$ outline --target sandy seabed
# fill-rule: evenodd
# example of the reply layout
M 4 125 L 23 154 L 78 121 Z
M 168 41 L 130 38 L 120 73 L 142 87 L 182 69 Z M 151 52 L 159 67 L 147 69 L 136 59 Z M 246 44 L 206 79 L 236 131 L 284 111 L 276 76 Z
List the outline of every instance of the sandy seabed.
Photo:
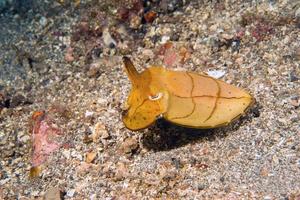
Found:
M 157 15 L 145 18 L 138 8 L 128 9 L 135 3 L 122 0 L 121 4 L 117 1 L 83 1 L 77 5 L 76 1 L 67 3 L 49 2 L 35 3 L 31 6 L 3 10 L 0 17 L 0 163 L 0 198 L 6 199 L 205 199 L 300 199 L 300 109 L 300 1 L 180 1 L 171 0 L 153 1 L 143 6 Z M 125 102 L 130 89 L 130 83 L 124 71 L 121 57 L 128 55 L 140 71 L 151 65 L 166 65 L 172 69 L 206 73 L 213 71 L 223 74 L 222 80 L 246 89 L 255 97 L 256 103 L 245 115 L 227 127 L 210 130 L 187 129 L 170 124 L 161 119 L 144 131 L 133 132 L 125 128 L 121 118 Z M 48 156 L 38 177 L 29 179 L 32 157 L 32 114 L 43 109 L 62 134 L 59 139 L 60 148 Z M 126 5 L 125 13 L 118 8 Z M 169 40 L 171 48 L 165 46 Z

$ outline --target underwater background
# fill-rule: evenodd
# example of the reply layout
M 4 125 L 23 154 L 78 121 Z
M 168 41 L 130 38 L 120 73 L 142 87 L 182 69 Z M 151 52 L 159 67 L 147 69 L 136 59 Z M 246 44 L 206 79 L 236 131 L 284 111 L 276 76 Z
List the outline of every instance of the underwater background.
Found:
M 266 199 L 300 199 L 300 111 L 300 4 L 299 0 L 87 0 L 0 0 L 0 199 Z M 125 128 L 122 117 L 128 108 L 125 103 L 131 88 L 122 60 L 124 56 L 129 57 L 140 73 L 150 66 L 161 66 L 174 71 L 186 71 L 205 74 L 242 88 L 251 94 L 255 99 L 253 106 L 237 120 L 225 127 L 213 129 L 191 129 L 174 125 L 159 117 L 154 124 L 142 131 L 132 131 Z

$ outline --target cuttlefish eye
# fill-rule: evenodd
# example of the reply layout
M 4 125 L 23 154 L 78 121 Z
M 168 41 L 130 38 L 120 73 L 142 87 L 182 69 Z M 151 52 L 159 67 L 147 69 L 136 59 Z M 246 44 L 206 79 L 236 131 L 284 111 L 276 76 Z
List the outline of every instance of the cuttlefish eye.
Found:
M 161 99 L 163 97 L 163 93 L 159 92 L 161 93 L 158 93 L 154 95 L 150 95 L 148 96 L 149 100 L 154 101 Z

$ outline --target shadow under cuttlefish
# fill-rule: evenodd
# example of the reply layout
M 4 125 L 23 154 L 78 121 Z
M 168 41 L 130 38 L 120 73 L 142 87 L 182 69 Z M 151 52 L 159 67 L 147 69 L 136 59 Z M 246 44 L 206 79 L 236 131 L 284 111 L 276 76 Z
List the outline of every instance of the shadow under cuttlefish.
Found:
M 219 128 L 207 129 L 199 129 L 189 128 L 178 126 L 167 121 L 163 119 L 158 119 L 155 124 L 144 132 L 142 136 L 140 141 L 142 146 L 147 149 L 157 151 L 165 151 L 184 146 L 191 143 L 215 140 L 217 138 L 221 138 L 225 137 L 232 132 L 238 130 L 242 126 L 251 123 L 252 119 L 259 117 L 260 113 L 261 106 L 256 102 L 246 113 L 238 119 L 234 121 L 227 126 Z

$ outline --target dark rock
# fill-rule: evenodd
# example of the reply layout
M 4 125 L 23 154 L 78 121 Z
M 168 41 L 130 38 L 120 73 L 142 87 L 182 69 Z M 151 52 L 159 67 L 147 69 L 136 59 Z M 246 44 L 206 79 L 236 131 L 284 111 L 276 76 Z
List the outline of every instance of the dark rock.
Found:
M 300 105 L 300 100 L 299 96 L 295 96 L 291 97 L 290 101 L 291 105 L 292 105 L 296 108 L 298 108 Z
M 200 191 L 205 189 L 205 185 L 203 184 L 199 184 L 198 187 L 199 192 Z
M 160 3 L 160 7 L 163 12 L 167 12 L 169 13 L 173 12 L 179 8 L 183 6 L 183 1 L 181 0 L 162 0 Z
M 2 154 L 4 158 L 9 158 L 14 156 L 15 154 L 15 150 L 11 149 L 4 149 L 6 150 L 2 150 L 2 153 L 4 154 Z
M 299 79 L 296 75 L 295 71 L 291 71 L 293 72 L 290 72 L 289 77 L 290 82 L 295 82 L 299 80 Z
M 255 106 L 251 108 L 251 112 L 253 117 L 256 118 L 258 118 L 260 115 L 260 110 L 262 107 L 258 104 L 255 105 Z
M 175 158 L 171 158 L 172 162 L 172 164 L 176 167 L 174 168 L 178 169 L 182 168 L 182 165 L 179 159 Z
M 10 102 L 9 108 L 10 107 L 14 108 L 18 106 L 27 104 L 31 104 L 32 102 L 22 95 L 20 94 L 16 94 L 18 95 L 13 96 Z
M 157 35 L 153 35 L 155 36 L 151 37 L 151 40 L 154 44 L 158 42 L 161 38 L 161 36 Z
M 178 33 L 174 33 L 171 37 L 170 40 L 173 41 L 178 41 L 180 37 Z
M 220 180 L 222 183 L 226 180 L 225 179 L 224 177 L 221 177 Z
M 241 43 L 240 39 L 234 39 L 231 44 L 232 52 L 238 52 L 240 48 Z
M 6 94 L 0 92 L 0 112 L 2 108 L 9 108 L 10 106 L 10 100 Z

